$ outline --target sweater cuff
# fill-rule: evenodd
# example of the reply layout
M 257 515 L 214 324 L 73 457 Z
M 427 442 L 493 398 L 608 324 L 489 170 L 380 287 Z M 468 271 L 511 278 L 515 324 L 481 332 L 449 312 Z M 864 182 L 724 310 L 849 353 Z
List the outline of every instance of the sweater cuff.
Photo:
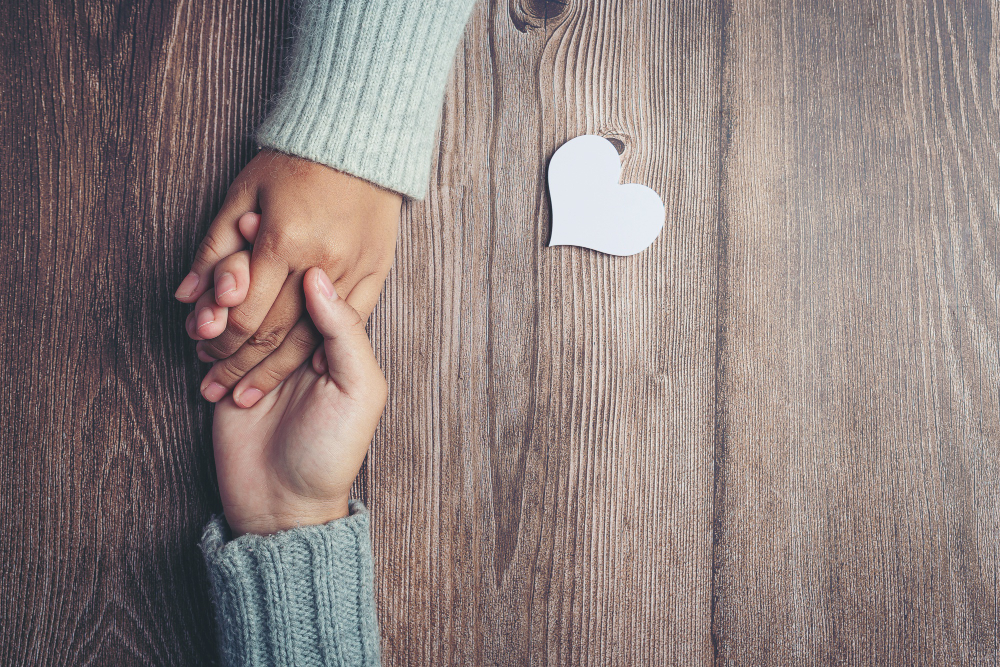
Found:
M 373 572 L 368 512 L 360 501 L 351 501 L 349 516 L 324 525 L 300 527 L 271 536 L 245 535 L 227 542 L 230 532 L 223 516 L 215 516 L 207 526 L 200 544 L 208 567 L 219 628 L 220 651 L 223 665 L 300 665 L 327 664 L 376 665 L 380 662 L 379 637 L 373 593 Z
M 290 64 L 282 90 L 255 136 L 260 145 L 318 162 L 414 198 L 422 198 L 426 191 L 435 139 L 447 79 L 458 43 L 474 0 L 303 0 L 298 11 Z

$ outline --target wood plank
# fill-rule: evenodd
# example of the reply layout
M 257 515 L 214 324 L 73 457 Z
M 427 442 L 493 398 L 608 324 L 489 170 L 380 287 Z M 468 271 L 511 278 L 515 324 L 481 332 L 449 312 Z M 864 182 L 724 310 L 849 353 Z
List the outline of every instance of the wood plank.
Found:
M 236 3 L 146 2 L 5 2 L 0 9 L 0 229 L 0 505 L 0 664 L 202 665 L 216 658 L 206 575 L 197 543 L 210 510 L 220 507 L 213 476 L 208 409 L 196 394 L 201 370 L 182 326 L 187 309 L 171 297 L 229 183 L 253 152 L 249 136 L 276 81 L 277 47 L 283 37 L 284 4 L 269 2 Z
M 390 403 L 368 462 L 385 664 L 694 664 L 709 661 L 711 449 L 713 429 L 716 193 L 719 44 L 715 6 L 695 2 L 659 3 L 650 0 L 636 3 L 482 3 L 477 7 L 460 53 L 444 112 L 441 149 L 428 202 L 407 208 L 396 265 L 371 327 L 391 389 Z M 623 145 L 624 179 L 649 185 L 665 196 L 669 213 L 661 239 L 637 258 L 613 258 L 577 248 L 547 248 L 550 220 L 544 177 L 546 161 L 563 141 L 586 132 L 605 134 Z
M 713 639 L 719 664 L 991 664 L 997 663 L 998 465 L 1000 450 L 1000 347 L 998 249 L 1000 186 L 997 3 L 915 2 L 834 3 L 788 0 L 776 3 L 726 3 L 724 37 L 719 323 L 720 373 L 716 454 Z
M 406 207 L 397 263 L 370 328 L 393 395 L 359 486 L 374 512 L 378 594 L 386 664 L 624 664 L 992 664 L 997 662 L 998 454 L 1000 447 L 1000 24 L 997 1 L 871 0 L 865 3 L 513 2 L 480 3 L 455 62 L 429 200 Z M 181 327 L 186 310 L 169 297 L 232 178 L 253 154 L 250 133 L 277 81 L 288 3 L 102 2 L 82 5 L 50 2 L 0 4 L 0 516 L 0 664 L 202 664 L 216 659 L 210 608 L 197 540 L 207 515 L 218 508 L 209 444 L 209 414 L 195 392 L 201 371 Z M 573 248 L 546 248 L 550 221 L 543 166 L 560 143 L 585 131 L 605 134 L 621 145 L 626 180 L 648 184 L 665 196 L 669 217 L 662 238 L 638 258 L 612 258 Z

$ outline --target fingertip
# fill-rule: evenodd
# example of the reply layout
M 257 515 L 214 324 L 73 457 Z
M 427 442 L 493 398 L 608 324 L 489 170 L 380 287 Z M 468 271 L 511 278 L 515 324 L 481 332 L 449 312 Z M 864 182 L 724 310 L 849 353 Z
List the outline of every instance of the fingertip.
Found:
M 234 391 L 234 400 L 237 405 L 242 408 L 250 408 L 257 404 L 264 395 L 262 391 L 252 387 L 242 391 L 238 396 Z
M 229 309 L 207 306 L 198 311 L 195 327 L 198 336 L 203 339 L 209 339 L 214 338 L 221 334 L 225 329 L 227 321 L 227 313 Z
M 227 391 L 223 386 L 215 382 L 211 382 L 201 388 L 201 393 L 203 397 L 210 402 L 215 403 L 222 399 L 226 395 Z
M 217 305 L 229 308 L 241 305 L 246 299 L 250 285 L 250 269 L 251 253 L 246 249 L 225 258 L 216 265 L 215 272 L 215 301 Z
M 237 290 L 237 281 L 233 274 L 229 272 L 225 272 L 217 279 L 215 288 L 217 305 L 226 306 L 232 305 L 228 302 L 232 296 Z
M 315 322 L 319 318 L 323 323 L 316 326 L 321 329 L 329 329 L 332 323 L 329 318 L 336 316 L 336 305 L 341 299 L 326 272 L 318 267 L 313 267 L 308 271 L 303 284 L 306 295 L 306 301 L 307 309 Z
M 254 243 L 259 231 L 261 219 L 261 214 L 253 212 L 247 212 L 240 217 L 238 224 L 239 229 L 241 234 L 248 243 Z
M 194 340 L 201 340 L 197 335 L 194 323 L 195 323 L 195 312 L 193 311 L 186 316 L 185 323 L 185 330 L 189 337 Z
M 246 295 L 246 289 L 237 289 L 237 290 L 216 296 L 215 300 L 218 307 L 227 309 L 236 307 L 240 305 L 245 301 Z
M 198 291 L 201 281 L 199 275 L 192 271 L 187 274 L 178 287 L 175 292 L 175 298 L 182 302 L 188 303 L 198 298 L 202 292 Z
M 319 330 L 323 332 L 328 317 L 327 314 L 331 300 L 329 296 L 324 291 L 321 277 L 326 275 L 319 267 L 312 267 L 306 273 L 303 280 L 303 288 L 306 298 L 306 309 Z
M 323 296 L 332 301 L 336 301 L 339 297 L 329 277 L 323 269 L 317 267 L 317 275 L 316 279 L 318 288 Z
M 219 307 L 226 308 L 231 308 L 239 306 L 244 299 L 241 295 L 234 293 L 228 293 L 216 297 L 216 303 Z
M 315 351 L 312 358 L 312 363 L 313 369 L 317 374 L 322 375 L 326 373 L 328 366 L 324 347 L 320 346 Z
M 206 326 L 213 324 L 215 320 L 213 310 L 207 306 L 199 310 L 196 319 L 196 329 L 200 334 Z

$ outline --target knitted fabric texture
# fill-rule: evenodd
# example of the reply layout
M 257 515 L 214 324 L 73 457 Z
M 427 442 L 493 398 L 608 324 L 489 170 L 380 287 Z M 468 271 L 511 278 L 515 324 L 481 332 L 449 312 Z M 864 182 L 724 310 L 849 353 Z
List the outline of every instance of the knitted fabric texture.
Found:
M 474 0 L 304 0 L 299 4 L 290 61 L 281 92 L 255 135 L 260 145 L 318 162 L 414 198 L 422 198 L 426 191 L 445 87 L 455 52 Z
M 368 512 L 360 501 L 351 501 L 349 516 L 324 525 L 301 527 L 269 536 L 245 535 L 227 542 L 229 531 L 223 516 L 216 516 L 207 526 L 200 544 L 207 564 L 216 611 L 222 665 L 243 666 L 267 665 L 309 667 L 316 665 L 380 665 L 379 633 L 373 594 L 373 573 Z

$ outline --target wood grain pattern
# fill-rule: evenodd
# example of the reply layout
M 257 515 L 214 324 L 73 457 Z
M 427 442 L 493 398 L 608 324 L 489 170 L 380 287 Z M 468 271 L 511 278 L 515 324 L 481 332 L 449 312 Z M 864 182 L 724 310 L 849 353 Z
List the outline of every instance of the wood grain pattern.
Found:
M 449 84 L 430 196 L 405 208 L 396 264 L 369 330 L 391 387 L 390 404 L 357 487 L 373 510 L 377 588 L 385 664 L 995 664 L 999 659 L 997 586 L 1000 518 L 1000 6 L 995 0 L 705 2 L 496 0 L 476 6 Z M 253 153 L 249 134 L 278 82 L 288 2 L 0 2 L 0 516 L 0 664 L 207 664 L 215 660 L 212 616 L 196 540 L 217 502 L 206 411 L 195 393 L 200 370 L 181 326 L 185 310 L 170 297 L 229 182 Z M 610 137 L 621 150 L 625 177 L 663 194 L 669 215 L 662 236 L 640 256 L 616 259 L 581 249 L 546 247 L 551 222 L 543 169 L 557 145 L 585 131 Z
M 712 630 L 717 662 L 740 664 L 997 664 L 997 492 L 1000 427 L 997 242 L 1000 228 L 996 59 L 997 33 L 989 28 L 998 8 L 981 3 L 834 3 L 800 1 L 728 6 L 724 26 L 719 322 L 719 418 L 716 424 L 713 585 L 716 603 Z
M 441 152 L 427 203 L 409 208 L 394 273 L 372 327 L 393 394 L 370 461 L 379 590 L 387 664 L 517 664 L 523 662 L 632 664 L 709 659 L 711 447 L 713 422 L 718 48 L 714 8 L 701 3 L 568 5 L 544 21 L 530 19 L 532 7 L 479 5 L 462 46 L 445 109 Z M 670 213 L 664 234 L 649 250 L 636 258 L 614 258 L 575 248 L 546 248 L 550 225 L 543 166 L 561 142 L 587 132 L 607 134 L 624 144 L 624 177 L 666 193 Z M 671 113 L 671 99 L 690 100 L 682 113 Z
M 206 594 L 207 581 L 197 544 L 204 521 L 219 504 L 213 476 L 209 413 L 196 395 L 201 371 L 182 329 L 185 308 L 170 298 L 228 185 L 253 153 L 248 137 L 275 82 L 284 8 L 274 3 L 123 2 L 3 2 L 0 24 L 0 285 L 3 334 L 0 343 L 0 406 L 3 428 L 0 444 L 0 665 L 168 665 L 203 664 L 214 658 L 213 615 Z

